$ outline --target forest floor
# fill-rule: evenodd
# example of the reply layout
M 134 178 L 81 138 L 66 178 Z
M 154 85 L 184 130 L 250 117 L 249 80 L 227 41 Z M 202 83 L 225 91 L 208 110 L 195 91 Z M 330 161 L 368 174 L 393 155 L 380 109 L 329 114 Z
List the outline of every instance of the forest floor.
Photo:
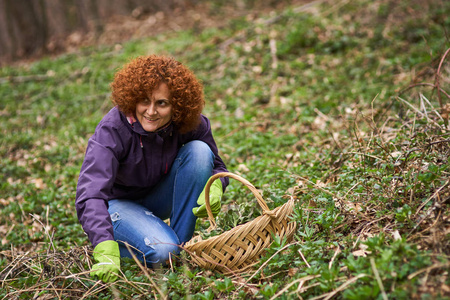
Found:
M 197 299 L 450 299 L 450 172 L 450 37 L 450 1 L 341 0 L 335 1 L 291 2 L 277 7 L 213 6 L 165 15 L 123 17 L 105 26 L 105 33 L 95 38 L 87 36 L 70 36 L 66 52 L 0 68 L 0 238 L 0 299 L 118 299 L 122 298 Z M 229 170 L 247 179 L 256 187 L 272 210 L 294 198 L 295 205 L 291 220 L 298 225 L 292 240 L 275 239 L 255 266 L 243 273 L 226 275 L 199 267 L 185 250 L 170 268 L 156 271 L 143 268 L 131 260 L 123 259 L 119 281 L 106 285 L 89 277 L 92 249 L 78 221 L 74 206 L 77 179 L 88 140 L 101 118 L 111 108 L 109 83 L 117 69 L 134 57 L 151 53 L 170 55 L 188 66 L 204 84 L 206 104 L 204 112 L 210 119 L 220 153 Z M 207 234 L 208 220 L 197 221 L 196 233 L 207 239 L 262 215 L 252 193 L 233 179 L 224 196 L 215 231 Z

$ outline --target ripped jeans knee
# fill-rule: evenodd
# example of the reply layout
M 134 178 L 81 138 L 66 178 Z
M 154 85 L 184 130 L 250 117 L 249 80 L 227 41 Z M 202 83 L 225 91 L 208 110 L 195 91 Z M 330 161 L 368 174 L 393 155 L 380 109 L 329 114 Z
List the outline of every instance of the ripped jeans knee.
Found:
M 117 212 L 114 213 L 110 215 L 111 219 L 111 220 L 113 223 L 120 220 L 120 214 Z
M 119 244 L 120 256 L 132 258 L 134 256 L 149 267 L 155 267 L 165 264 L 171 255 L 180 253 L 179 244 L 179 240 L 174 231 L 164 222 L 144 207 L 137 203 L 127 200 L 111 200 L 109 203 L 109 210 L 114 232 L 114 238 Z

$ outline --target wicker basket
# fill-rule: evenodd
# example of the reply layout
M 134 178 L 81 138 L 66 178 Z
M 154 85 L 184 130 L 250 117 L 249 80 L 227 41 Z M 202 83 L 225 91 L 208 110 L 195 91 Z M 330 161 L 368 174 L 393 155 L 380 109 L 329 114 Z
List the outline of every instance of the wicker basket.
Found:
M 192 238 L 184 247 L 191 255 L 193 261 L 201 267 L 212 270 L 216 270 L 225 273 L 238 273 L 246 270 L 257 262 L 265 248 L 269 247 L 273 240 L 273 235 L 277 235 L 283 238 L 291 239 L 296 229 L 296 222 L 290 222 L 289 217 L 293 210 L 294 202 L 292 198 L 285 204 L 272 210 L 269 209 L 266 203 L 255 187 L 247 180 L 233 173 L 216 173 L 207 183 L 205 189 L 205 198 L 207 212 L 211 226 L 209 230 L 215 228 L 216 224 L 210 208 L 209 197 L 209 190 L 213 181 L 221 177 L 229 177 L 238 180 L 250 189 L 255 196 L 258 203 L 262 209 L 262 215 L 247 223 L 238 226 L 217 236 L 213 236 L 203 241 L 200 236 Z

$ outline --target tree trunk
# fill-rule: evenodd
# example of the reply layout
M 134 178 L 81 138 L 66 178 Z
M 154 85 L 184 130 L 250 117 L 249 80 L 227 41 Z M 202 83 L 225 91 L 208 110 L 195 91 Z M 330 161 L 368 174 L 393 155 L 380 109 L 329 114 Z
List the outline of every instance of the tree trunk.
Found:
M 67 37 L 76 31 L 86 32 L 93 29 L 97 38 L 103 31 L 105 23 L 115 15 L 128 15 L 138 8 L 135 12 L 136 18 L 143 14 L 162 12 L 168 14 L 176 8 L 185 7 L 187 3 L 197 2 L 200 0 L 0 0 L 0 63 L 21 58 L 34 56 L 50 52 L 64 50 L 67 45 Z
M 27 0 L 6 0 L 6 6 L 5 8 L 10 37 L 13 41 L 12 54 L 13 58 L 17 58 L 44 52 L 45 47 L 47 31 L 42 20 L 46 17 L 44 15 L 38 16 L 40 12 L 39 3 L 36 8 L 35 2 L 31 2 Z
M 88 5 L 88 9 L 90 13 L 90 18 L 92 21 L 96 40 L 99 37 L 103 30 L 103 23 L 100 14 L 97 0 L 91 0 Z
M 0 61 L 10 60 L 12 57 L 11 53 L 15 42 L 13 39 L 14 35 L 12 33 L 13 30 L 9 18 L 8 13 L 6 10 L 6 0 L 0 0 L 0 39 L 1 43 L 0 44 Z

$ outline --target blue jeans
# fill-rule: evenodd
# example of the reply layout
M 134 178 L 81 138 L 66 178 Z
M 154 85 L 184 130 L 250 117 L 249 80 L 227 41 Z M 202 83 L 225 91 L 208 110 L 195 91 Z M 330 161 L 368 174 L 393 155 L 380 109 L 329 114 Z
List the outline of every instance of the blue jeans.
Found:
M 169 258 L 170 253 L 178 254 L 180 250 L 179 245 L 191 239 L 195 228 L 196 219 L 191 210 L 197 206 L 197 200 L 212 172 L 215 157 L 207 144 L 201 141 L 194 140 L 182 146 L 169 172 L 150 192 L 146 197 L 138 200 L 115 199 L 109 201 L 109 210 L 114 230 L 114 239 L 119 242 L 120 256 L 125 257 L 133 257 L 124 243 L 129 243 L 135 256 L 149 266 L 155 267 L 166 262 Z M 161 220 L 170 218 L 170 226 Z

